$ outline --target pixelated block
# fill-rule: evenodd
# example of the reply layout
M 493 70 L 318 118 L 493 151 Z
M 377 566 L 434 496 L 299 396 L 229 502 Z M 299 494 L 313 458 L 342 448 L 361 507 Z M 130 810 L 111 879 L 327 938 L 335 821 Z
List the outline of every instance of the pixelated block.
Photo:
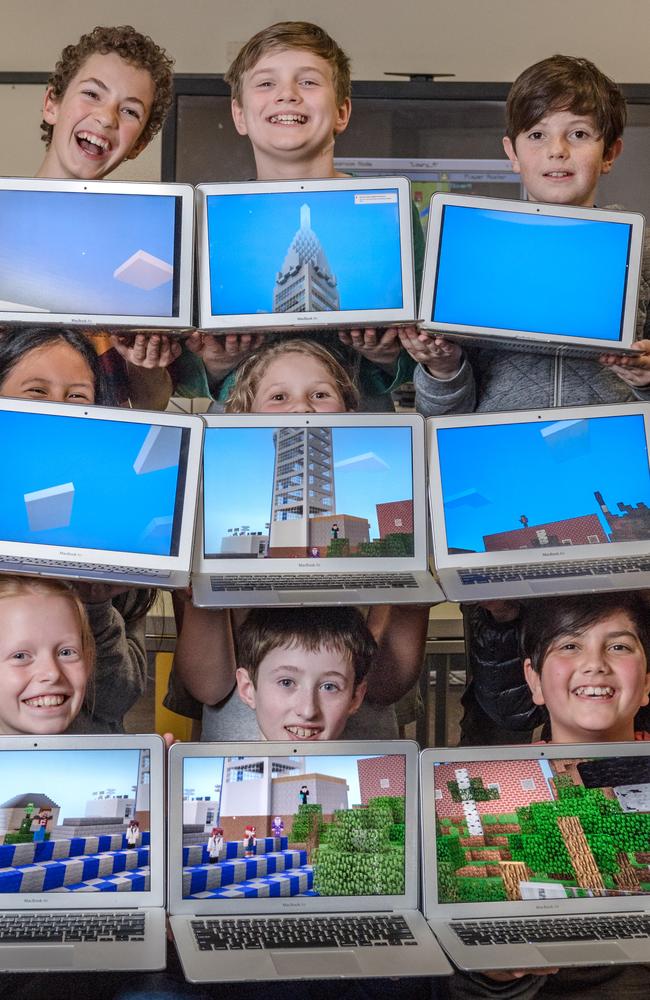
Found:
M 149 431 L 143 443 L 133 464 L 133 468 L 137 475 L 141 475 L 175 466 L 179 461 L 180 429 L 172 427 L 152 426 Z
M 475 488 L 471 488 L 449 496 L 444 501 L 444 506 L 449 509 L 466 506 L 475 508 L 489 504 L 491 502 Z
M 349 467 L 353 467 L 365 471 L 372 471 L 382 469 L 390 469 L 389 465 L 374 452 L 369 452 L 345 459 L 335 463 L 334 468 L 338 470 Z
M 24 494 L 24 499 L 30 531 L 36 531 L 49 530 L 68 526 L 70 522 L 75 489 L 74 484 L 71 482 Z
M 556 421 L 539 431 L 545 444 L 550 447 L 552 456 L 560 462 L 580 456 L 589 450 L 589 421 L 585 418 L 572 420 Z
M 170 532 L 173 522 L 173 515 L 154 518 L 148 523 L 141 536 L 141 541 L 154 541 L 169 538 Z
M 152 290 L 171 281 L 173 277 L 173 266 L 163 260 L 152 255 L 146 251 L 140 249 L 119 266 L 112 274 L 115 279 L 131 285 L 145 291 Z

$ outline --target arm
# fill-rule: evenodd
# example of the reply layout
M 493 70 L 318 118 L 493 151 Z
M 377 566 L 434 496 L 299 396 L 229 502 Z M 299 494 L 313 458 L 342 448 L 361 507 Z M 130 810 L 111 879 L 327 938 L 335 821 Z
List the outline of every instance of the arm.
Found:
M 199 357 L 203 363 L 211 393 L 216 399 L 219 395 L 220 387 L 226 377 L 264 343 L 265 335 L 260 333 L 255 334 L 247 333 L 242 334 L 230 333 L 217 335 L 203 334 L 196 331 L 185 342 L 187 349 Z
M 204 704 L 215 705 L 224 699 L 236 685 L 236 664 L 233 631 L 230 612 L 226 609 L 209 609 L 195 608 L 188 596 L 184 604 L 174 660 L 174 668 L 179 679 L 190 694 Z
M 456 374 L 444 378 L 432 376 L 420 363 L 416 368 L 413 379 L 415 390 L 415 410 L 425 417 L 442 415 L 450 413 L 470 413 L 476 409 L 476 384 L 473 370 L 468 358 L 464 357 Z
M 110 599 L 84 601 L 96 645 L 96 664 L 94 676 L 94 700 L 90 706 L 92 717 L 115 721 L 122 730 L 124 715 L 144 692 L 146 684 L 147 660 L 145 644 L 145 615 L 133 620 L 128 620 L 128 612 L 136 595 L 135 591 L 129 591 L 114 598 L 117 608 Z
M 181 354 L 181 340 L 160 334 L 138 334 L 125 336 L 115 334 L 111 339 L 114 347 L 126 362 L 130 403 L 136 408 L 162 410 L 166 408 L 172 392 L 172 381 L 167 367 Z
M 367 622 L 369 628 L 378 644 L 377 657 L 368 675 L 367 699 L 375 704 L 390 705 L 397 701 L 415 685 L 422 669 L 429 619 L 429 607 L 417 605 L 371 606 Z

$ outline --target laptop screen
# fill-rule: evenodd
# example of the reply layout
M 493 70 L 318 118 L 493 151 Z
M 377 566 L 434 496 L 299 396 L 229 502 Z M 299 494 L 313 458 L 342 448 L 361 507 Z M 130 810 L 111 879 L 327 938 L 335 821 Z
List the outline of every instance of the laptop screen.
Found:
M 0 431 L 7 471 L 0 494 L 0 541 L 166 556 L 178 556 L 190 429 L 161 424 L 99 419 L 0 409 Z
M 150 751 L 142 749 L 1 750 L 0 759 L 0 893 L 47 893 L 148 892 L 150 887 Z M 59 894 L 59 905 L 65 905 Z
M 349 896 L 402 895 L 405 891 L 405 816 L 406 766 L 403 754 L 368 755 L 260 756 L 214 756 L 186 757 L 183 761 L 183 822 L 182 850 L 183 899 L 241 899 L 287 896 Z
M 212 316 L 400 309 L 404 306 L 399 217 L 399 189 L 391 188 L 352 190 L 348 189 L 242 194 L 207 194 L 207 203 L 211 312 Z
M 592 544 L 597 545 L 650 539 L 650 474 L 643 414 L 634 414 L 551 421 L 530 421 L 440 428 L 436 429 L 448 554 L 478 553 Z
M 161 195 L 0 189 L 0 312 L 34 314 L 34 320 L 47 313 L 82 316 L 143 317 L 177 317 L 179 313 L 182 197 Z
M 632 227 L 628 224 L 471 207 L 444 205 L 431 321 L 469 327 L 528 332 L 564 337 L 601 338 L 615 343 L 621 341 Z
M 552 899 L 650 895 L 650 870 L 648 866 L 650 838 L 650 759 L 647 755 L 621 757 L 489 760 L 447 763 L 434 762 L 434 803 L 423 806 L 435 809 L 438 903 L 481 903 Z
M 240 559 L 306 558 L 409 557 L 414 555 L 412 429 L 406 426 L 359 426 L 349 427 L 216 427 L 205 429 L 203 465 L 204 501 L 204 557 Z

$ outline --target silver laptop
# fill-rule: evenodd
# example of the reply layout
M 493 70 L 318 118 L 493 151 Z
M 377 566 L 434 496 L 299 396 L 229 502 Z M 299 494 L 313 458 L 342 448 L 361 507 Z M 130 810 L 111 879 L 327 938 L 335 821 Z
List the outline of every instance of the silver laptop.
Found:
M 158 736 L 110 736 L 76 737 L 0 736 L 0 971 L 9 972 L 160 969 L 165 967 L 166 940 L 164 903 L 163 742 Z
M 146 329 L 180 333 L 192 326 L 192 288 L 194 192 L 190 185 L 121 182 L 1 178 L 0 183 L 0 328 L 14 324 L 61 324 L 91 331 Z
M 270 330 L 294 330 L 388 326 L 414 322 L 416 310 L 414 285 L 410 188 L 406 178 L 386 178 L 204 184 L 197 187 L 200 325 L 205 331 Z
M 483 970 L 603 965 L 647 962 L 650 951 L 650 878 L 647 855 L 650 844 L 650 743 L 627 743 L 438 749 L 424 750 L 421 756 L 421 795 L 425 916 L 449 957 L 460 969 Z
M 650 471 L 649 467 L 650 407 L 647 403 L 620 404 L 439 418 L 429 420 L 429 481 L 435 567 L 440 583 L 450 601 L 474 601 L 650 587 Z
M 202 418 L 175 413 L 157 413 L 120 408 L 34 402 L 30 400 L 4 398 L 0 400 L 0 438 L 6 451 L 0 501 L 0 572 L 50 575 L 72 579 L 172 588 L 188 586 L 190 570 L 203 429 Z
M 192 982 L 449 974 L 450 968 L 418 909 L 419 859 L 417 817 L 417 744 L 407 741 L 336 742 L 306 743 L 177 744 L 170 750 L 169 767 L 168 903 L 172 930 L 185 975 Z
M 428 569 L 424 426 L 420 415 L 312 414 L 260 415 L 207 415 L 203 457 L 203 502 L 199 517 L 192 577 L 193 601 L 197 606 L 236 607 L 319 604 L 412 603 L 433 604 L 445 599 Z
M 628 350 L 634 339 L 644 228 L 644 216 L 632 213 L 437 193 L 431 201 L 419 319 L 424 328 L 452 338 L 478 342 L 483 346 L 597 355 Z

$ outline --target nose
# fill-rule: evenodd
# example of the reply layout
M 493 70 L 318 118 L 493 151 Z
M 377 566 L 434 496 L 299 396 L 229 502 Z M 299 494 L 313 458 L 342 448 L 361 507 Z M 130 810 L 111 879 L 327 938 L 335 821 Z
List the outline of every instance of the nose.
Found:
M 59 662 L 55 654 L 47 652 L 40 655 L 37 660 L 35 666 L 35 672 L 37 680 L 43 683 L 53 684 L 61 677 L 61 671 Z
M 288 80 L 282 82 L 277 88 L 275 96 L 276 101 L 283 102 L 297 102 L 300 98 L 300 92 L 294 80 L 289 81 Z
M 118 118 L 118 107 L 116 103 L 112 101 L 106 101 L 99 106 L 95 111 L 94 117 L 100 126 L 107 128 L 111 128 L 116 126 Z
M 297 714 L 302 718 L 306 720 L 313 720 L 318 716 L 319 712 L 317 696 L 316 692 L 310 688 L 300 689 L 296 707 Z
M 568 149 L 566 140 L 564 136 L 555 136 L 550 138 L 548 149 L 548 154 L 550 157 L 563 158 L 567 156 Z
M 315 412 L 315 407 L 312 400 L 307 396 L 294 400 L 291 406 L 290 412 L 299 413 L 304 413 Z

